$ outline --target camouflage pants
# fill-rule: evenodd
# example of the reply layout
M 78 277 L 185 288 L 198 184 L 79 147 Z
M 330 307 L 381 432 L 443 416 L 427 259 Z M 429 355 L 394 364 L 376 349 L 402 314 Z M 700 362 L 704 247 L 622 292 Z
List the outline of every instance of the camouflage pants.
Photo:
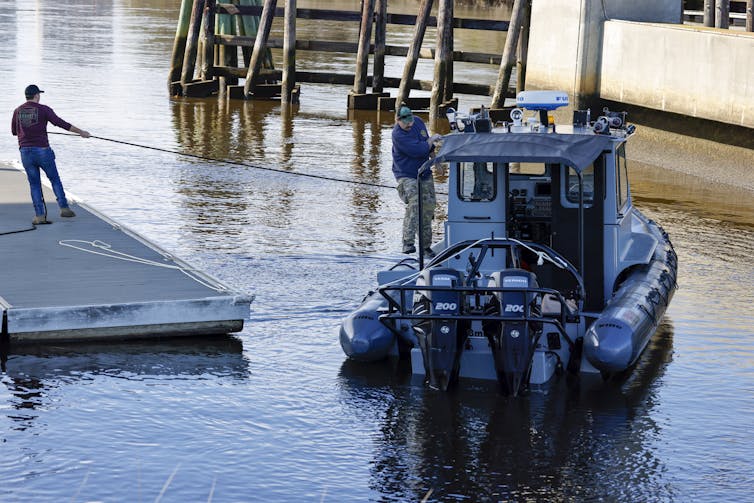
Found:
M 405 213 L 403 223 L 403 243 L 404 249 L 409 246 L 413 245 L 417 234 L 419 217 L 418 206 L 418 184 L 416 179 L 406 178 L 400 178 L 398 181 L 397 191 L 400 198 L 406 205 Z M 423 224 L 422 233 L 422 239 L 425 247 L 431 246 L 432 242 L 432 221 L 436 204 L 436 200 L 434 184 L 434 180 L 431 176 L 430 178 L 421 180 L 422 188 L 422 220 Z

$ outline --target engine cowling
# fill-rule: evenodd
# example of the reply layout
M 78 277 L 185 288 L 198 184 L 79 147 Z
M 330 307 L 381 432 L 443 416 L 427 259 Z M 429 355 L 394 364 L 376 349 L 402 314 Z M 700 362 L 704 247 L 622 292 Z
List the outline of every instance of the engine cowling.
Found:
M 425 270 L 417 280 L 417 288 L 413 311 L 414 315 L 442 316 L 442 318 L 424 320 L 417 323 L 415 327 L 422 353 L 426 375 L 431 387 L 445 390 L 457 379 L 465 333 L 462 323 L 451 318 L 461 312 L 463 299 L 461 292 L 453 290 L 422 290 L 420 286 L 429 285 L 436 287 L 455 287 L 460 285 L 463 278 L 461 272 L 451 268 L 434 268 Z
M 489 340 L 500 385 L 505 393 L 516 396 L 527 388 L 531 369 L 533 353 L 542 330 L 541 322 L 529 321 L 525 318 L 540 315 L 540 296 L 535 292 L 528 292 L 528 288 L 538 288 L 537 275 L 522 269 L 508 269 L 491 274 L 490 287 L 502 288 L 502 291 L 495 292 L 487 309 L 488 314 L 495 314 L 508 319 L 500 322 L 486 322 L 485 333 Z

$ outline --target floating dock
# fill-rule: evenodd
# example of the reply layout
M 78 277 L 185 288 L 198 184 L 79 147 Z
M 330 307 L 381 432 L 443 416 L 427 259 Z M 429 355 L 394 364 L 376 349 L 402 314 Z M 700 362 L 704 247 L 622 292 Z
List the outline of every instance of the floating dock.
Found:
M 69 201 L 77 217 L 60 219 L 54 195 L 48 187 L 43 188 L 52 224 L 33 226 L 31 222 L 34 214 L 25 173 L 9 167 L 0 167 L 0 306 L 2 310 L 2 338 L 11 343 L 32 343 L 162 337 L 167 336 L 225 334 L 240 331 L 249 315 L 252 297 L 234 292 L 213 278 L 191 267 L 142 237 L 80 202 Z

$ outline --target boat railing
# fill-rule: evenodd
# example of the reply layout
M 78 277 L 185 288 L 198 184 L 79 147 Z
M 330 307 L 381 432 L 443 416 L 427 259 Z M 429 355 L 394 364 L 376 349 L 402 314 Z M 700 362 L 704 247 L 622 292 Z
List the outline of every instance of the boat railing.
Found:
M 575 343 L 566 332 L 565 327 L 566 323 L 576 323 L 580 320 L 578 311 L 571 308 L 565 297 L 555 289 L 526 287 L 514 288 L 509 287 L 451 286 L 419 285 L 389 285 L 380 287 L 378 291 L 388 302 L 388 311 L 378 317 L 381 322 L 392 330 L 392 320 L 400 319 L 418 322 L 437 320 L 450 321 L 532 322 L 554 326 L 572 348 Z M 487 314 L 479 305 L 473 307 L 467 306 L 465 302 L 458 302 L 457 312 L 432 314 L 427 312 L 421 313 L 413 313 L 413 304 L 409 313 L 406 294 L 413 294 L 416 290 L 424 292 L 450 292 L 462 299 L 472 297 L 478 300 L 491 297 L 498 293 L 522 293 L 527 300 L 522 313 Z M 532 311 L 533 305 L 541 306 L 544 298 L 548 295 L 554 297 L 560 304 L 559 312 L 554 314 Z

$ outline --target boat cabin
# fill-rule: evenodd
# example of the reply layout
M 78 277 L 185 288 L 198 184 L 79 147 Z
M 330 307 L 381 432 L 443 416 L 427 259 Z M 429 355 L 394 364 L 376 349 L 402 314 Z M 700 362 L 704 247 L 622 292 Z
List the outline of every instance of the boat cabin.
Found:
M 520 103 L 535 110 L 535 117 L 524 119 L 524 112 L 516 108 L 512 114 L 514 121 L 493 126 L 484 112 L 470 121 L 464 121 L 451 111 L 451 124 L 465 128 L 462 132 L 446 136 L 441 150 L 434 162 L 446 162 L 449 170 L 447 218 L 442 250 L 463 241 L 503 237 L 543 244 L 557 251 L 576 267 L 582 275 L 586 292 L 584 311 L 601 311 L 613 292 L 620 273 L 635 264 L 647 262 L 657 243 L 651 235 L 633 232 L 633 227 L 641 222 L 634 221 L 624 144 L 631 131 L 625 129 L 614 129 L 608 134 L 600 134 L 585 125 L 555 126 L 539 121 L 539 112 L 563 101 L 550 100 L 553 105 Z M 576 286 L 561 284 L 573 280 L 557 268 L 536 264 L 536 257 L 524 257 L 521 264 L 544 282 L 560 291 Z M 509 267 L 508 257 L 501 256 L 494 260 L 488 259 L 484 266 L 492 270 Z M 460 255 L 450 260 L 450 267 L 463 269 L 468 260 L 468 255 Z M 619 126 L 620 115 L 613 115 L 613 126 Z

